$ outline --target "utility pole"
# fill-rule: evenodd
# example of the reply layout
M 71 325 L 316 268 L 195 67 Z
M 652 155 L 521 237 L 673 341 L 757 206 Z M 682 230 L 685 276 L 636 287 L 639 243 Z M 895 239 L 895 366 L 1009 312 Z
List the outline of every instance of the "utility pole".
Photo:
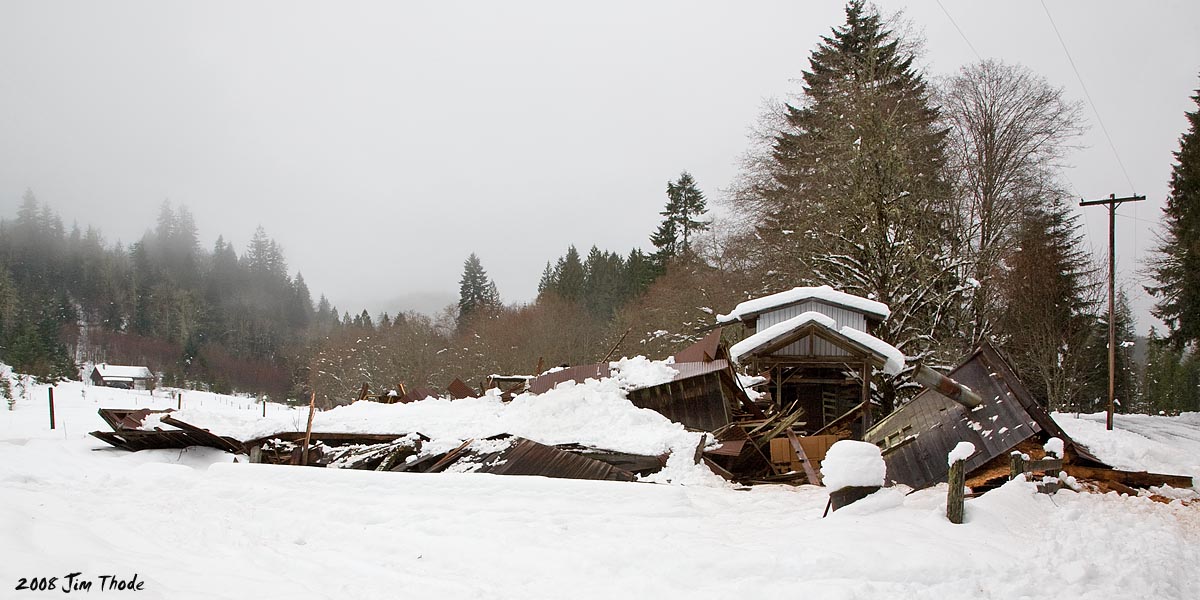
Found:
M 1109 211 L 1108 298 L 1108 402 L 1106 428 L 1111 431 L 1114 425 L 1115 395 L 1116 347 L 1115 316 L 1115 212 L 1117 207 L 1124 202 L 1143 201 L 1147 197 L 1135 195 L 1116 199 L 1115 194 L 1110 194 L 1109 198 L 1105 199 L 1085 201 L 1081 200 L 1079 206 L 1106 205 Z

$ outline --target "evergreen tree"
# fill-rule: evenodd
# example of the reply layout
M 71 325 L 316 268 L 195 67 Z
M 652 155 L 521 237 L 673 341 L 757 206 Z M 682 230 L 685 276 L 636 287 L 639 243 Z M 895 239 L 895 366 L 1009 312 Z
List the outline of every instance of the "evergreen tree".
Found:
M 1135 412 L 1138 405 L 1142 403 L 1140 384 L 1133 355 L 1135 336 L 1132 312 L 1124 292 L 1119 292 L 1116 299 L 1115 314 L 1116 329 L 1115 376 L 1115 387 L 1116 411 L 1124 413 Z M 1079 380 L 1080 390 L 1078 398 L 1079 406 L 1068 407 L 1074 410 L 1107 410 L 1108 388 L 1108 326 L 1107 311 L 1102 311 L 1093 320 L 1092 331 L 1088 344 L 1082 349 L 1081 370 L 1090 376 L 1081 376 Z
M 458 304 L 460 328 L 468 325 L 472 319 L 496 309 L 500 307 L 500 298 L 494 282 L 487 275 L 476 253 L 471 253 L 464 263 L 464 269 L 460 284 L 460 296 Z
M 1175 153 L 1176 163 L 1172 170 L 1169 195 L 1164 210 L 1166 230 L 1152 266 L 1157 285 L 1147 287 L 1147 291 L 1158 297 L 1153 313 L 1168 325 L 1167 340 L 1179 347 L 1187 345 L 1200 346 L 1200 140 L 1197 136 L 1200 113 L 1199 109 L 1186 114 L 1189 125 L 1180 142 L 1180 149 Z M 1200 90 L 1192 99 L 1200 105 Z
M 705 198 L 702 192 L 697 188 L 695 180 L 689 172 L 683 171 L 675 182 L 669 182 L 667 188 L 668 202 L 665 209 L 661 214 L 670 220 L 675 222 L 679 233 L 679 254 L 687 254 L 690 250 L 690 241 L 692 233 L 709 229 L 710 223 L 700 219 L 707 211 Z
M 586 274 L 585 269 L 575 245 L 571 245 L 564 256 L 560 258 L 555 267 L 554 279 L 556 283 L 553 291 L 562 298 L 571 301 L 576 301 L 580 299 L 583 293 Z
M 557 284 L 554 270 L 549 261 L 547 261 L 538 285 L 538 295 L 540 297 L 547 292 L 553 290 Z
M 1053 411 L 1077 409 L 1097 379 L 1104 377 L 1105 369 L 1097 370 L 1094 353 L 1090 357 L 1086 350 L 1097 342 L 1094 272 L 1084 251 L 1076 220 L 1065 201 L 1059 201 L 1050 207 L 1033 209 L 1026 214 L 1016 232 L 1016 250 L 1008 260 L 1008 268 L 1000 283 L 1003 306 L 996 330 L 1004 334 L 997 340 L 1026 385 L 1038 400 Z
M 668 200 L 661 214 L 664 218 L 659 227 L 651 237 L 651 241 L 657 249 L 655 255 L 660 264 L 673 257 L 689 253 L 691 236 L 695 232 L 709 229 L 710 222 L 699 220 L 707 212 L 705 196 L 696 186 L 695 179 L 685 170 L 676 181 L 668 182 L 667 189 Z
M 804 102 L 785 106 L 785 126 L 775 137 L 768 168 L 771 176 L 742 205 L 757 219 L 766 288 L 780 289 L 801 283 L 824 284 L 889 304 L 893 316 L 875 333 L 917 361 L 929 357 L 948 334 L 947 314 L 959 301 L 961 290 L 948 256 L 952 238 L 947 201 L 950 189 L 942 178 L 946 136 L 924 80 L 913 66 L 914 59 L 875 11 L 854 0 L 846 8 L 846 23 L 826 36 L 810 57 L 811 69 L 804 72 Z M 889 379 L 880 387 L 886 411 L 894 404 L 897 381 Z
M 1200 360 L 1195 353 L 1187 352 L 1166 340 L 1159 338 L 1156 331 L 1152 328 L 1149 336 L 1147 352 L 1147 361 L 1142 384 L 1144 392 L 1144 407 L 1150 413 L 1178 414 L 1179 412 L 1200 410 Z
M 678 225 L 675 220 L 668 218 L 662 221 L 656 231 L 652 234 L 650 239 L 656 249 L 654 256 L 657 263 L 661 265 L 664 264 L 671 258 L 679 254 L 680 243 L 679 238 Z

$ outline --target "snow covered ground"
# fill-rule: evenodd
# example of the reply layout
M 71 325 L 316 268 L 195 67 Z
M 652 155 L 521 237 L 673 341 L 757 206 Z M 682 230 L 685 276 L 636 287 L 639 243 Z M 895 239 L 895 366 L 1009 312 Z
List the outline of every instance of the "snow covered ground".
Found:
M 49 430 L 44 386 L 10 410 L 0 403 L 0 591 L 0 598 L 58 595 L 71 572 L 97 590 L 106 574 L 144 582 L 138 598 L 614 598 L 618 597 L 711 598 L 724 596 L 836 598 L 1196 598 L 1200 585 L 1200 505 L 1064 491 L 1052 496 L 1034 494 L 1031 484 L 1015 482 L 967 503 L 965 525 L 953 526 L 944 519 L 944 487 L 912 493 L 889 488 L 822 519 L 828 492 L 818 487 L 761 486 L 744 492 L 724 485 L 667 485 L 466 474 L 381 473 L 234 463 L 231 455 L 211 450 L 123 452 L 85 434 L 106 427 L 95 413 L 98 407 L 174 407 L 171 399 L 69 383 L 57 386 L 58 430 Z M 1164 472 L 1193 474 L 1200 444 L 1200 414 L 1173 419 L 1120 417 L 1118 434 L 1105 439 L 1092 418 L 1058 417 L 1065 428 L 1109 462 Z M 233 415 L 262 410 L 250 399 L 186 392 L 183 407 Z M 22 579 L 57 577 L 54 591 L 14 591 Z M 303 425 L 303 411 L 272 405 L 268 415 Z

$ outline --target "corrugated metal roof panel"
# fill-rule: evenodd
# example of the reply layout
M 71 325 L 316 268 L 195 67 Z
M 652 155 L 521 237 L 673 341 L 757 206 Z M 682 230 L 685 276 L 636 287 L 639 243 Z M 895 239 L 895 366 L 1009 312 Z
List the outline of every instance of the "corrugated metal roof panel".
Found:
M 512 437 L 510 445 L 501 451 L 482 454 L 471 452 L 470 447 L 454 463 L 465 461 L 481 463 L 476 467 L 471 467 L 469 471 L 505 475 L 529 475 L 559 478 L 623 481 L 633 481 L 637 478 L 631 473 L 603 462 L 520 437 Z
M 535 394 L 541 394 L 554 388 L 557 384 L 567 381 L 581 382 L 588 378 L 597 379 L 611 376 L 611 369 L 607 363 L 596 363 L 598 364 L 582 365 L 570 367 L 537 376 L 529 382 L 529 392 Z
M 719 327 L 714 330 L 693 344 L 674 355 L 674 359 L 677 363 L 694 362 L 706 362 L 718 359 L 719 350 L 721 341 L 722 329 Z

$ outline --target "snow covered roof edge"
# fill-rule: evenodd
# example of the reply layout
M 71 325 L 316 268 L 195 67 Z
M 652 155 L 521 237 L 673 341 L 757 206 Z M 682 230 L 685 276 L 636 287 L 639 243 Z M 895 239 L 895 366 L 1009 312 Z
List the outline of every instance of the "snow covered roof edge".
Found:
M 103 363 L 94 364 L 94 368 L 102 378 L 112 378 L 153 379 L 154 375 L 147 366 L 138 366 L 114 365 Z
M 884 361 L 883 371 L 891 376 L 898 373 L 905 367 L 905 357 L 902 352 L 890 344 L 872 335 L 847 326 L 837 327 L 836 322 L 826 315 L 813 311 L 808 311 L 797 316 L 771 326 L 748 337 L 734 345 L 729 351 L 732 360 L 738 363 L 742 356 L 766 345 L 772 341 L 786 336 L 807 325 L 814 323 L 840 335 L 849 340 L 864 347 Z
M 739 303 L 729 314 L 717 315 L 717 323 L 725 324 L 753 317 L 773 309 L 809 300 L 816 300 L 845 307 L 883 319 L 889 318 L 890 310 L 886 304 L 836 290 L 827 285 L 812 287 L 796 287 L 786 291 Z

